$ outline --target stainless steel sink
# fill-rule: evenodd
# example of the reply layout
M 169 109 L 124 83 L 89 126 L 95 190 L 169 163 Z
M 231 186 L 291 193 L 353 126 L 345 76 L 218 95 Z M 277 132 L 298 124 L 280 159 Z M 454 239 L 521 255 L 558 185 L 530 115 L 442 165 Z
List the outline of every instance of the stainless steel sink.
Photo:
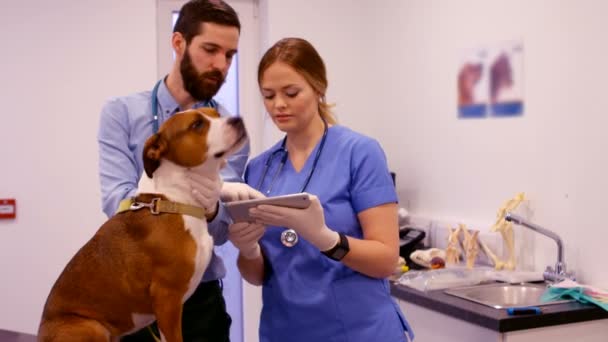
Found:
M 542 284 L 529 284 L 531 283 L 515 284 L 495 283 L 490 284 L 448 289 L 444 291 L 445 293 L 485 305 L 499 309 L 514 307 L 535 306 L 547 305 L 567 302 L 570 300 L 564 300 L 545 302 L 541 302 L 541 297 L 545 291 L 546 286 Z

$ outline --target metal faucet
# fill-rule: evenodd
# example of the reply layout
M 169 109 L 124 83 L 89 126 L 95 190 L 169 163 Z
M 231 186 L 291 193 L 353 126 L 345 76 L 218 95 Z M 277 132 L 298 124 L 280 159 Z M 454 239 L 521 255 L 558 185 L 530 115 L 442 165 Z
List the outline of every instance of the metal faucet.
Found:
M 575 280 L 574 273 L 572 272 L 567 272 L 566 268 L 566 264 L 564 260 L 564 253 L 562 240 L 557 234 L 549 230 L 527 221 L 518 215 L 508 212 L 505 216 L 505 220 L 528 228 L 552 239 L 557 243 L 557 262 L 555 266 L 555 269 L 550 266 L 547 267 L 543 274 L 544 280 L 550 282 L 559 282 L 565 279 L 570 279 Z

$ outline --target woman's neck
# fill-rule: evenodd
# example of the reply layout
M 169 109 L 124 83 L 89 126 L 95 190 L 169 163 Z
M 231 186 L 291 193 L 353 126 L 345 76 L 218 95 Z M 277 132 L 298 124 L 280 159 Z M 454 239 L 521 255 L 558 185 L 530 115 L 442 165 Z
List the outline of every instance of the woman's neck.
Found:
M 324 122 L 320 116 L 312 121 L 305 130 L 294 132 L 290 132 L 287 134 L 286 149 L 291 153 L 299 154 L 304 152 L 307 156 L 312 151 L 324 134 L 325 126 Z

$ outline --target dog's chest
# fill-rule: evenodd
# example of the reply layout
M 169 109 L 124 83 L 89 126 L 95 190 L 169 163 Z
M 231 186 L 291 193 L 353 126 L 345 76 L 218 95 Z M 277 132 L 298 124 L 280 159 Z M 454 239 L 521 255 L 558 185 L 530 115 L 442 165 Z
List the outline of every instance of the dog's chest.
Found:
M 184 222 L 186 230 L 190 233 L 196 244 L 196 251 L 194 263 L 195 266 L 193 275 L 189 283 L 188 289 L 184 297 L 183 301 L 190 297 L 199 284 L 205 271 L 209 264 L 211 258 L 213 246 L 213 239 L 208 232 L 207 221 L 189 216 L 183 215 Z

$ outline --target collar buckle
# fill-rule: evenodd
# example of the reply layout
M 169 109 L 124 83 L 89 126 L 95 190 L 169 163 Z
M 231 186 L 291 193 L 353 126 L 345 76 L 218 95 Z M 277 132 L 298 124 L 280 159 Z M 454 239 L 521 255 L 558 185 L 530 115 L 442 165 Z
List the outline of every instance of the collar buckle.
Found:
M 134 202 L 130 205 L 129 210 L 134 211 L 136 211 L 145 207 L 150 209 L 150 212 L 155 215 L 157 215 L 160 213 L 158 205 L 160 198 L 156 197 L 158 198 L 153 198 L 150 203 L 136 202 Z

